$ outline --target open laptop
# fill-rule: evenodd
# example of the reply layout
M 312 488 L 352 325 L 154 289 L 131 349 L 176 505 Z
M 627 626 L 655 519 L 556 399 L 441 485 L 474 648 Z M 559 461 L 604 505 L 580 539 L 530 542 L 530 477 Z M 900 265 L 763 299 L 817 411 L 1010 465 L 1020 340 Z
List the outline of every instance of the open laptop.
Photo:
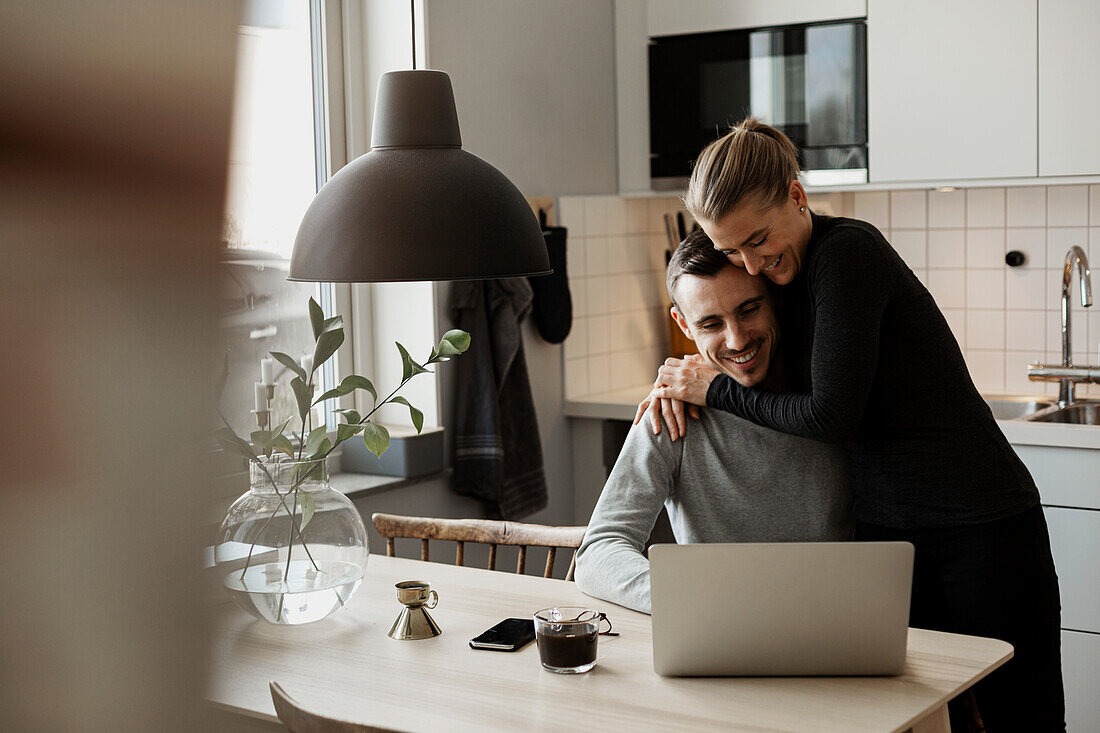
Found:
M 658 674 L 670 676 L 741 676 L 900 675 L 905 664 L 914 546 L 906 542 L 842 542 L 834 543 L 656 544 L 649 549 L 654 667 Z

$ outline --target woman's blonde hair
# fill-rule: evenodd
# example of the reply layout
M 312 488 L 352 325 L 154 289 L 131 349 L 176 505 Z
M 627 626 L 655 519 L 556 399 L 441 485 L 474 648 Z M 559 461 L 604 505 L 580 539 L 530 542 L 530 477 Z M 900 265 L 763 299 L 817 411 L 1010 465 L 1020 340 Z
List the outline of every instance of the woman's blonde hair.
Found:
M 694 165 L 686 194 L 683 199 L 686 208 L 697 221 L 716 222 L 746 200 L 754 200 L 764 208 L 780 204 L 787 196 L 791 180 L 797 179 L 799 171 L 797 148 L 784 133 L 750 116 L 703 149 Z

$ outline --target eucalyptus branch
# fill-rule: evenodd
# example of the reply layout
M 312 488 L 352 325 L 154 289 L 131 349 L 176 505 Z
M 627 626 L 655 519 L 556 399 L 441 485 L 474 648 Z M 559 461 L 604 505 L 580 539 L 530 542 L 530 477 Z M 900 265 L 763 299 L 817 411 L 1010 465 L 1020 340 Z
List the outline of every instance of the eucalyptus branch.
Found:
M 285 494 L 279 494 L 277 483 L 265 464 L 253 455 L 253 460 L 260 468 L 271 483 L 280 503 L 281 508 L 286 511 L 291 520 L 291 525 L 297 529 L 299 539 L 315 570 L 320 571 L 309 550 L 299 528 L 295 527 L 294 514 L 285 504 Z M 252 541 L 241 576 L 242 580 L 245 573 L 250 566 L 256 543 Z M 216 411 L 226 428 L 234 432 L 232 426 L 219 407 L 215 406 Z M 270 522 L 278 513 L 278 506 L 268 518 L 257 535 L 261 536 L 263 531 Z M 304 480 L 303 476 L 291 489 L 295 489 Z
M 288 550 L 283 582 L 286 587 L 288 582 L 292 553 L 295 523 L 292 514 L 291 521 L 291 529 L 287 547 Z M 279 605 L 275 618 L 280 618 L 284 603 L 286 591 L 284 588 L 284 592 L 280 594 Z M 293 503 L 295 513 L 297 509 L 298 489 L 294 489 L 294 499 Z

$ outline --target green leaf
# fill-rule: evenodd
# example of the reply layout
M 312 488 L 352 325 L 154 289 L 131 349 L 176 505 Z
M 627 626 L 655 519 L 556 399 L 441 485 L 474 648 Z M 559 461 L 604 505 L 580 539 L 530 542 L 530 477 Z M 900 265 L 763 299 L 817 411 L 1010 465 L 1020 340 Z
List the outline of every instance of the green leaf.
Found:
M 469 333 L 459 329 L 453 329 L 445 333 L 442 337 L 438 351 L 442 355 L 452 355 L 464 353 L 470 346 L 471 338 Z
M 302 516 L 299 528 L 299 532 L 303 531 L 311 519 L 315 511 L 315 502 L 312 492 L 306 491 L 298 491 L 298 501 L 302 511 Z
M 344 334 L 342 328 L 322 333 L 318 338 L 315 350 L 313 370 L 315 371 L 335 353 L 344 340 Z
M 290 383 L 296 399 L 299 415 L 303 425 L 305 425 L 307 415 L 310 408 L 310 402 L 311 396 L 310 391 L 302 377 L 295 377 Z
M 271 430 L 261 430 L 253 431 L 250 435 L 250 439 L 254 448 L 262 452 L 266 457 L 270 457 L 277 437 L 281 436 L 286 427 L 289 423 L 291 418 L 288 417 L 283 423 Z
M 419 434 L 422 430 L 424 417 L 422 412 L 409 403 L 405 397 L 397 396 L 388 401 L 391 403 L 397 403 L 406 405 L 410 411 L 410 416 L 414 426 Z
M 349 375 L 336 387 L 325 392 L 315 400 L 314 405 L 334 397 L 341 397 L 352 392 L 356 389 L 364 389 L 370 392 L 375 401 L 377 400 L 377 394 L 373 385 L 370 381 L 364 377 L 357 375 Z
M 362 417 L 357 410 L 349 408 L 339 408 L 333 411 L 344 417 L 348 424 L 357 424 L 362 421 Z
M 250 437 L 251 442 L 255 448 L 265 456 L 270 458 L 271 450 L 272 435 L 271 431 L 261 430 L 251 432 Z
M 388 431 L 385 427 L 376 424 L 372 422 L 364 423 L 364 431 L 363 435 L 364 443 L 367 449 L 374 454 L 379 457 L 388 449 L 390 438 Z
M 294 451 L 293 446 L 287 436 L 279 434 L 272 443 L 272 449 L 279 452 L 283 453 L 289 457 L 294 458 Z
M 313 334 L 316 341 L 324 331 L 324 324 L 325 320 L 323 310 L 313 297 L 310 297 L 308 307 Z
M 326 426 L 319 426 L 311 430 L 305 442 L 303 452 L 305 456 L 311 457 L 316 456 L 321 445 L 326 435 Z
M 322 331 L 326 332 L 343 326 L 343 321 L 342 316 L 338 315 L 325 320 L 322 325 Z
M 403 374 L 402 379 L 403 382 L 420 373 L 425 373 L 429 371 L 413 360 L 406 349 L 399 342 L 395 342 L 402 359 Z
M 270 352 L 271 356 L 277 360 L 297 375 L 304 382 L 308 379 L 304 370 L 293 358 L 286 354 L 281 352 Z
M 258 461 L 258 457 L 249 444 L 239 437 L 229 428 L 221 428 L 215 432 L 215 436 L 222 448 L 228 452 L 241 456 L 250 461 Z
M 293 487 L 297 487 L 311 478 L 320 478 L 323 461 L 306 462 L 300 463 L 295 467 L 293 474 Z
M 345 423 L 338 425 L 337 429 L 336 444 L 339 444 L 351 437 L 363 431 L 366 425 L 358 425 Z

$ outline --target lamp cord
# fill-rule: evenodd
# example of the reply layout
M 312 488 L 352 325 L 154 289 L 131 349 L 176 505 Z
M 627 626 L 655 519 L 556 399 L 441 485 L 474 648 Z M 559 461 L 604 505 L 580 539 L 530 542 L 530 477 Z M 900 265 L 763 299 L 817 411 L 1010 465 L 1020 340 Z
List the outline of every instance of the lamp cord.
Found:
M 412 47 L 412 69 L 416 71 L 416 43 L 415 36 L 416 32 L 415 25 L 415 0 L 410 0 L 411 35 Z

